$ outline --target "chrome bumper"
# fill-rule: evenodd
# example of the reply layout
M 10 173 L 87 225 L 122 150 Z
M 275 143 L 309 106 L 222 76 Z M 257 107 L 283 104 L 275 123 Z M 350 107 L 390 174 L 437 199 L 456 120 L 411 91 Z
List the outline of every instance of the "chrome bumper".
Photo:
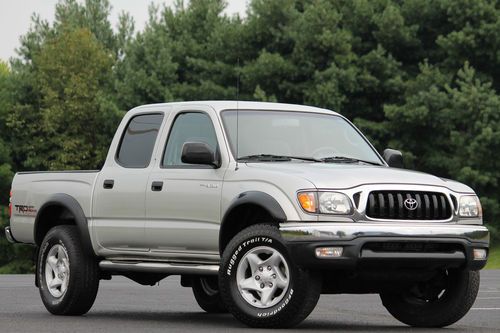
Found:
M 13 244 L 17 242 L 12 235 L 10 227 L 5 227 L 5 236 L 8 241 Z
M 356 223 L 332 222 L 312 223 L 302 222 L 298 223 L 292 222 L 289 222 L 280 224 L 280 231 L 282 236 L 285 240 L 290 242 L 303 241 L 309 242 L 314 241 L 346 241 L 355 239 L 361 237 L 382 237 L 411 238 L 415 237 L 422 238 L 459 238 L 467 240 L 471 242 L 489 244 L 489 232 L 486 227 L 478 225 L 464 225 L 437 223 L 366 223 L 362 222 Z

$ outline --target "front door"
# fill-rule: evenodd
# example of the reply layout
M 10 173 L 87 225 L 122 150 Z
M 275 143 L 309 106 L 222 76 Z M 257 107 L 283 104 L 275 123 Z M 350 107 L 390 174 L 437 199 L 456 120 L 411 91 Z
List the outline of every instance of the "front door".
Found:
M 222 142 L 222 134 L 214 111 L 210 109 L 201 110 L 198 106 L 197 110 L 178 110 L 176 114 L 171 116 L 172 121 L 168 135 L 165 139 L 166 144 L 160 162 L 150 175 L 146 195 L 146 208 L 147 212 L 146 235 L 151 251 L 163 256 L 178 260 L 202 258 L 207 259 L 213 258 L 218 260 L 218 238 L 220 223 L 220 208 L 222 185 L 225 167 L 215 168 L 210 166 L 186 164 L 181 161 L 181 154 L 184 143 L 189 142 L 203 142 L 209 145 L 214 151 L 219 150 L 218 142 Z

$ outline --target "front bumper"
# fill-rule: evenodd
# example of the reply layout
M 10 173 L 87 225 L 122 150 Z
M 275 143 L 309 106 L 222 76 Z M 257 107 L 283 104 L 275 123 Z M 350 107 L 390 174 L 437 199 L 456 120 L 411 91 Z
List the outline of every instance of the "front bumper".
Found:
M 320 223 L 288 222 L 280 225 L 281 234 L 287 244 L 294 259 L 299 266 L 306 268 L 330 270 L 339 269 L 361 269 L 365 267 L 378 268 L 386 267 L 391 269 L 416 268 L 430 269 L 439 268 L 463 267 L 472 270 L 478 270 L 484 267 L 487 259 L 479 260 L 474 260 L 473 249 L 489 249 L 489 232 L 484 226 L 435 223 L 364 223 L 324 222 Z M 342 255 L 338 257 L 324 258 L 317 258 L 315 252 L 317 247 L 343 247 Z

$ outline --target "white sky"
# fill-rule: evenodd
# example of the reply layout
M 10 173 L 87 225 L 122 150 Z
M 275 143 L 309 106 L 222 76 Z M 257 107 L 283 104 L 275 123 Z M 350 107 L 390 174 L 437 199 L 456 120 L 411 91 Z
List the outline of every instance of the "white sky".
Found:
M 0 0 L 0 59 L 5 61 L 16 55 L 15 49 L 19 47 L 19 38 L 27 32 L 30 26 L 32 13 L 38 13 L 43 18 L 52 22 L 54 18 L 55 5 L 59 0 Z M 115 26 L 117 22 L 118 16 L 122 11 L 128 11 L 134 18 L 136 31 L 141 30 L 148 18 L 148 8 L 150 3 L 172 5 L 175 0 L 110 0 L 113 10 L 111 16 L 111 23 Z M 248 0 L 226 0 L 228 4 L 226 9 L 226 13 L 231 14 L 239 13 L 242 17 L 245 13 Z

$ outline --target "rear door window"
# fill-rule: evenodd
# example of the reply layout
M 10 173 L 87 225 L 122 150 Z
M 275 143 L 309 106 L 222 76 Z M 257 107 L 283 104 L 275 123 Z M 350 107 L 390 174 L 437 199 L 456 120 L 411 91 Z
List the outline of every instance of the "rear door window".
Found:
M 132 118 L 123 134 L 116 158 L 117 162 L 122 166 L 128 168 L 146 168 L 150 163 L 154 147 L 163 119 L 163 114 L 143 114 Z

